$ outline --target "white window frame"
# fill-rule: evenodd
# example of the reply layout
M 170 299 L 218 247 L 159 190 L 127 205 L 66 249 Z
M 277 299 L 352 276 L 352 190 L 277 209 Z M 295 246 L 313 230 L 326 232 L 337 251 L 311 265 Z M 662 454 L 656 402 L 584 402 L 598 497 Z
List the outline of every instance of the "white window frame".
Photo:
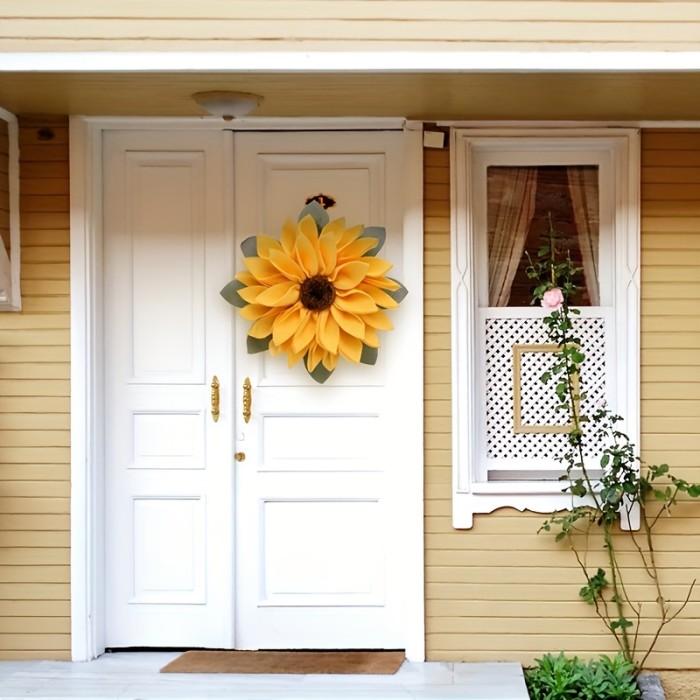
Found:
M 7 124 L 8 132 L 8 179 L 10 247 L 9 256 L 4 245 L 0 245 L 0 311 L 21 311 L 20 276 L 21 253 L 20 248 L 20 194 L 19 151 L 19 132 L 17 116 L 4 109 L 0 108 L 0 119 Z
M 601 169 L 601 307 L 609 322 L 613 345 L 606 358 L 616 385 L 607 387 L 607 398 L 613 410 L 625 419 L 624 429 L 634 444 L 639 446 L 639 318 L 640 296 L 639 273 L 640 228 L 639 205 L 639 133 L 637 129 L 615 128 L 567 128 L 485 129 L 453 128 L 451 134 L 452 229 L 451 234 L 453 522 L 454 528 L 472 528 L 475 513 L 489 513 L 502 507 L 547 513 L 572 507 L 571 495 L 562 493 L 562 483 L 556 479 L 564 470 L 552 471 L 553 480 L 489 480 L 483 458 L 480 401 L 484 375 L 477 325 L 485 312 L 498 314 L 499 310 L 485 309 L 486 244 L 479 232 L 485 230 L 486 167 L 492 165 L 597 164 Z M 603 229 L 605 219 L 612 222 L 613 231 Z M 603 215 L 607 206 L 610 216 Z

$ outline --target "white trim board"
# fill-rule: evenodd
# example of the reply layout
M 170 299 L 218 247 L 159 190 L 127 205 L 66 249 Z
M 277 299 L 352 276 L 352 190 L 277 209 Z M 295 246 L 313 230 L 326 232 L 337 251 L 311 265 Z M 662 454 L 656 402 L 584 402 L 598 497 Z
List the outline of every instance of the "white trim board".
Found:
M 700 51 L 395 51 L 387 52 L 354 51 L 336 52 L 299 50 L 278 52 L 93 52 L 10 52 L 0 55 L 0 71 L 13 72 L 41 71 L 50 72 L 72 71 L 89 72 L 111 71 L 134 72 L 232 71 L 236 72 L 273 71 L 281 72 L 302 71 L 323 73 L 332 72 L 380 72 L 405 71 L 449 73 L 467 71 L 488 73 L 497 71 L 572 72 L 639 72 L 694 71 L 700 69 Z
M 101 204 L 102 174 L 101 144 L 104 130 L 166 127 L 161 120 L 134 118 L 96 118 L 72 117 L 70 125 L 71 200 L 71 512 L 71 652 L 73 661 L 91 660 L 104 652 L 104 563 L 102 545 L 104 539 L 103 434 L 103 377 Z M 408 525 L 402 545 L 410 552 L 405 591 L 406 656 L 409 660 L 422 661 L 425 657 L 423 542 L 423 390 L 422 377 L 415 393 L 415 410 L 406 411 L 407 434 L 414 441 L 416 458 L 406 471 L 404 498 Z M 422 136 L 419 129 L 407 129 L 406 137 L 410 144 L 405 173 L 405 190 L 410 206 L 405 206 L 406 247 L 404 255 L 407 277 L 412 279 L 414 313 L 422 319 L 422 173 Z M 422 321 L 414 325 L 412 342 L 405 348 L 422 368 L 423 330 Z M 183 129 L 223 129 L 221 121 L 168 120 L 167 126 Z M 282 128 L 293 129 L 295 122 L 291 120 Z
M 625 430 L 634 444 L 639 444 L 639 196 L 639 133 L 631 129 L 543 129 L 529 125 L 519 129 L 454 129 L 452 135 L 451 168 L 451 258 L 452 280 L 451 305 L 453 410 L 452 424 L 453 482 L 453 528 L 472 528 L 474 513 L 489 513 L 501 506 L 544 513 L 571 508 L 572 500 L 558 480 L 490 480 L 484 447 L 485 435 L 485 370 L 481 353 L 484 346 L 483 325 L 478 322 L 487 308 L 483 293 L 484 269 L 476 269 L 486 252 L 478 233 L 484 230 L 484 209 L 477 220 L 478 203 L 486 202 L 484 162 L 513 165 L 567 162 L 609 163 L 608 194 L 615 196 L 607 204 L 614 237 L 607 254 L 615 268 L 610 269 L 606 305 L 616 309 L 612 322 L 613 358 L 614 386 L 608 385 L 607 392 L 614 410 L 625 417 Z M 502 316 L 532 316 L 532 310 L 522 311 L 504 308 Z M 629 524 L 635 530 L 639 524 L 634 518 Z

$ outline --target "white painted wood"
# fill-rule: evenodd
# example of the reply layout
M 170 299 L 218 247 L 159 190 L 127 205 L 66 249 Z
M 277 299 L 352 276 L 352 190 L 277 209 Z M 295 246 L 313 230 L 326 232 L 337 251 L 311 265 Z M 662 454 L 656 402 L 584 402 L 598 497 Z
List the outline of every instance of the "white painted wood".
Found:
M 113 132 L 105 135 L 104 191 L 105 299 L 105 466 L 106 646 L 230 646 L 232 422 L 225 402 L 231 391 L 231 318 L 217 293 L 232 273 L 226 222 L 224 151 L 230 147 L 230 137 L 221 133 Z M 215 423 L 210 414 L 211 378 L 217 374 L 223 397 L 221 421 Z
M 608 320 L 606 334 L 606 391 L 612 408 L 625 418 L 625 431 L 634 443 L 639 445 L 639 180 L 638 133 L 631 129 L 564 129 L 550 130 L 493 128 L 489 129 L 454 129 L 452 156 L 452 320 L 453 382 L 453 525 L 457 528 L 471 528 L 474 513 L 487 513 L 504 506 L 540 512 L 550 512 L 571 507 L 571 496 L 562 493 L 559 481 L 488 481 L 483 420 L 485 388 L 485 374 L 483 318 L 487 314 L 493 317 L 536 317 L 544 314 L 536 309 L 487 309 L 486 278 L 486 170 L 489 165 L 593 164 L 598 165 L 601 226 L 600 239 L 600 291 L 602 307 L 582 309 L 582 316 L 602 316 Z M 536 465 L 523 462 L 522 468 Z
M 71 656 L 74 661 L 86 661 L 95 658 L 105 650 L 104 559 L 104 419 L 102 305 L 102 229 L 101 220 L 102 188 L 102 129 L 88 118 L 72 117 L 69 124 L 71 214 L 70 258 L 71 348 Z
M 194 71 L 218 70 L 239 71 L 317 71 L 323 73 L 330 71 L 414 71 L 447 72 L 474 71 L 484 72 L 523 71 L 565 72 L 584 71 L 692 71 L 700 69 L 700 51 L 551 51 L 328 51 L 300 50 L 296 51 L 234 51 L 112 52 L 49 52 L 9 52 L 0 54 L 0 68 L 16 71 L 83 71 L 88 64 L 93 71 L 115 71 L 144 72 L 161 70 Z
M 422 377 L 413 355 L 403 354 L 420 319 L 405 303 L 390 314 L 396 330 L 383 334 L 378 363 L 372 367 L 341 362 L 326 384 L 318 386 L 299 365 L 289 370 L 285 358 L 245 354 L 246 321 L 237 320 L 237 388 L 250 376 L 252 387 L 252 420 L 237 426 L 237 449 L 247 455 L 236 467 L 237 513 L 237 647 L 246 648 L 406 648 L 407 642 L 406 619 L 410 612 L 402 589 L 411 559 L 402 543 L 412 518 L 402 504 L 405 472 L 413 473 L 423 460 L 410 436 L 406 435 L 403 419 L 417 411 Z M 387 226 L 387 242 L 379 255 L 395 264 L 390 274 L 406 283 L 410 296 L 420 297 L 419 281 L 406 277 L 407 231 L 404 227 L 405 200 L 402 190 L 406 135 L 386 132 L 370 134 L 236 134 L 236 172 L 246 174 L 236 178 L 236 240 L 261 232 L 277 237 L 286 218 L 296 219 L 308 196 L 323 192 L 337 201 L 330 218 L 344 216 L 347 223 Z M 240 391 L 235 404 L 241 409 Z
M 104 519 L 104 392 L 101 381 L 104 375 L 102 228 L 102 137 L 117 129 L 124 134 L 149 128 L 152 133 L 180 128 L 179 145 L 183 145 L 193 134 L 217 134 L 222 126 L 207 120 L 96 118 L 71 118 L 71 270 L 72 357 L 71 402 L 72 449 L 71 462 L 71 624 L 72 656 L 75 661 L 95 658 L 105 650 L 105 607 L 103 593 L 107 577 L 104 568 L 104 539 L 107 528 Z M 424 623 L 422 417 L 422 327 L 422 155 L 420 127 L 413 124 L 403 135 L 404 150 L 402 168 L 403 281 L 411 291 L 400 307 L 412 322 L 402 325 L 403 345 L 400 357 L 408 376 L 417 378 L 401 405 L 403 432 L 398 446 L 404 448 L 406 459 L 401 465 L 399 511 L 400 538 L 393 543 L 404 563 L 402 584 L 399 591 L 403 613 L 402 626 L 407 657 L 417 662 L 425 658 Z M 232 192 L 232 162 L 221 179 L 224 192 Z M 140 450 L 140 459 L 162 459 L 152 448 Z M 234 620 L 229 599 L 222 615 L 232 627 Z M 276 129 L 294 129 L 296 120 L 274 124 Z M 222 419 L 231 402 L 222 393 Z M 221 148 L 223 160 L 232 159 L 232 149 Z M 328 129 L 338 125 L 332 120 L 326 120 Z M 228 221 L 233 198 L 227 201 Z M 222 302 L 230 319 L 232 308 Z M 365 129 L 370 124 L 355 124 L 355 128 Z M 350 505 L 367 501 L 355 498 Z M 149 415 L 156 423 L 163 417 Z
M 0 108 L 0 118 L 6 123 L 8 132 L 8 170 L 7 177 L 9 212 L 10 251 L 9 255 L 4 245 L 0 245 L 0 310 L 21 311 L 20 276 L 21 250 L 20 231 L 20 184 L 18 122 L 16 116 L 4 109 Z

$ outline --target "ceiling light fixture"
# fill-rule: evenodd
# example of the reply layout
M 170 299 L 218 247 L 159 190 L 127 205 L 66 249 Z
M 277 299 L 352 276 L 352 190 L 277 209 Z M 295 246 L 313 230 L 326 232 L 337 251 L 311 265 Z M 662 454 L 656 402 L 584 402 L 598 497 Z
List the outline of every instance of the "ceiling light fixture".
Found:
M 253 110 L 263 101 L 263 97 L 254 94 L 248 93 L 229 91 L 207 91 L 193 94 L 192 99 L 209 114 L 223 117 L 224 120 L 228 121 L 248 115 Z

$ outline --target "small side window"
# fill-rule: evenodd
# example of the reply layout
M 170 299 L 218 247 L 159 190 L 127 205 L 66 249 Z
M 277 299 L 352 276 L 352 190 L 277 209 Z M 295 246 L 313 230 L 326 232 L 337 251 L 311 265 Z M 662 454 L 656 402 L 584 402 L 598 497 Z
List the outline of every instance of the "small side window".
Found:
M 17 120 L 15 116 L 0 108 L 0 310 L 19 310 L 21 306 L 20 293 L 20 237 L 19 214 L 19 157 Z
M 605 400 L 627 419 L 627 433 L 638 434 L 638 251 L 639 247 L 637 133 L 622 129 L 614 136 L 594 130 L 542 134 L 533 130 L 515 133 L 457 129 L 453 132 L 453 189 L 452 276 L 454 518 L 455 527 L 471 527 L 473 514 L 507 506 L 544 512 L 570 507 L 571 497 L 561 494 L 561 465 L 557 458 L 566 448 L 567 427 L 539 378 L 551 364 L 551 353 L 542 319 L 546 312 L 532 304 L 533 282 L 527 277 L 528 255 L 535 259 L 552 226 L 557 232 L 557 245 L 581 270 L 574 305 L 580 309 L 576 332 L 583 341 L 587 358 L 580 378 L 586 389 L 582 414 L 593 412 L 597 403 Z M 596 455 L 591 454 L 591 471 L 595 473 Z

